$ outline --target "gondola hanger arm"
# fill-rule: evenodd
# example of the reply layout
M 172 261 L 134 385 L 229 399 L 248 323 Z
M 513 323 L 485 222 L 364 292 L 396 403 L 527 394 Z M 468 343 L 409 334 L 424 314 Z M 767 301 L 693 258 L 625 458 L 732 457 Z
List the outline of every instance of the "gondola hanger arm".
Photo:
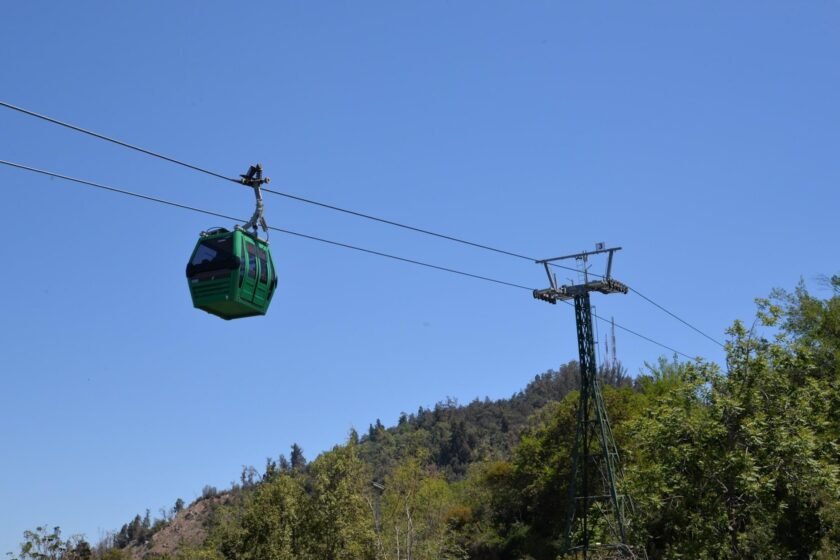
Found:
M 261 185 L 270 183 L 270 178 L 262 176 L 262 168 L 260 164 L 249 166 L 249 170 L 244 174 L 240 175 L 240 183 L 253 188 L 256 200 L 256 206 L 255 211 L 251 218 L 241 229 L 252 229 L 255 235 L 258 230 L 258 226 L 262 228 L 264 233 L 267 233 L 268 227 L 264 215 L 264 205 L 261 190 Z

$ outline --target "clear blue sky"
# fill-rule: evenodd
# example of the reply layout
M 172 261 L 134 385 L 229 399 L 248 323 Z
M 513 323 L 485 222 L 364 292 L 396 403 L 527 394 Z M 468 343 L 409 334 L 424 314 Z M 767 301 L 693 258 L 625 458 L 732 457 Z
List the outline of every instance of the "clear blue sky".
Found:
M 233 176 L 261 161 L 273 188 L 542 258 L 590 248 L 598 241 L 623 246 L 614 275 L 718 338 L 734 318 L 751 319 L 756 296 L 837 272 L 840 159 L 840 8 L 833 2 L 654 2 L 587 5 L 559 2 L 93 2 L 9 2 L 0 21 L 0 98 Z M 277 234 L 270 238 L 281 282 L 268 317 L 228 323 L 192 309 L 183 270 L 199 231 L 225 221 L 0 167 L 6 242 L 0 244 L 2 311 L 0 329 L 0 552 L 15 549 L 23 531 L 43 522 L 94 540 L 140 513 L 196 498 L 205 483 L 225 487 L 248 463 L 260 467 L 298 441 L 309 459 L 378 419 L 391 426 L 399 415 L 451 396 L 461 400 L 508 397 L 539 373 L 577 357 L 572 310 L 535 302 L 529 293 Z M 247 190 L 0 108 L 0 157 L 233 215 L 249 217 L 253 199 Z M 266 216 L 272 225 L 535 287 L 547 284 L 540 267 L 269 196 Z M 690 355 L 721 361 L 720 349 L 636 296 L 595 296 L 597 312 Z M 619 331 L 618 354 L 632 373 L 667 351 Z

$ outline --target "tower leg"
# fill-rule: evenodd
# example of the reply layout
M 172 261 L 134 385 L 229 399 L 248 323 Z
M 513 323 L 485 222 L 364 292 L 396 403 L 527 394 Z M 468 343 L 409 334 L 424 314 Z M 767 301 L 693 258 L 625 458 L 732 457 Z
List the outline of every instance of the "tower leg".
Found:
M 581 554 L 586 560 L 592 547 L 593 528 L 600 522 L 599 529 L 605 533 L 600 535 L 598 549 L 605 546 L 614 550 L 618 557 L 634 557 L 632 550 L 628 545 L 622 495 L 617 492 L 618 456 L 597 376 L 597 368 L 589 293 L 585 292 L 574 297 L 580 368 L 580 397 L 574 447 L 572 451 L 572 469 L 569 490 L 569 509 L 567 514 L 564 540 L 567 551 Z M 589 478 L 600 471 L 603 487 L 601 492 L 594 495 Z M 595 501 L 603 506 L 596 509 L 600 514 L 598 519 L 590 519 L 590 507 Z M 573 542 L 576 519 L 582 532 L 577 542 Z M 597 453 L 592 455 L 592 445 L 597 438 Z

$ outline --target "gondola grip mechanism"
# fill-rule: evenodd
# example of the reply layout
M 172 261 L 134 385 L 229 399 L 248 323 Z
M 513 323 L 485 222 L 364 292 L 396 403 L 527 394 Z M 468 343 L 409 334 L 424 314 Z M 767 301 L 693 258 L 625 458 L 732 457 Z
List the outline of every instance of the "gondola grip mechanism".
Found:
M 259 225 L 266 233 L 268 228 L 263 214 L 264 210 L 264 205 L 260 189 L 261 185 L 270 183 L 270 177 L 262 177 L 262 168 L 260 164 L 249 166 L 249 170 L 244 174 L 240 175 L 240 183 L 253 188 L 256 199 L 256 206 L 255 211 L 251 218 L 241 229 L 253 229 L 256 234 Z

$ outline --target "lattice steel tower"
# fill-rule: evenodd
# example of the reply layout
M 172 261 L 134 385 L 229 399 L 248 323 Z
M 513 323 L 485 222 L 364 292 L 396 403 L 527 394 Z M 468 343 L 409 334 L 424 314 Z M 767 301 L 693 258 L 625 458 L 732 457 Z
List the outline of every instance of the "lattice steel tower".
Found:
M 569 504 L 564 531 L 564 550 L 567 555 L 585 558 L 647 558 L 644 550 L 637 550 L 628 543 L 626 510 L 628 499 L 618 491 L 617 482 L 620 472 L 619 456 L 613 437 L 598 378 L 590 299 L 590 291 L 608 294 L 629 292 L 627 286 L 611 278 L 612 259 L 619 247 L 606 249 L 600 242 L 593 251 L 536 261 L 544 266 L 550 282 L 549 288 L 532 292 L 535 298 L 554 304 L 559 300 L 574 300 L 580 367 L 580 396 L 569 486 Z M 552 262 L 572 258 L 582 263 L 583 283 L 558 286 L 556 278 L 550 268 Z M 590 256 L 607 253 L 606 273 L 595 280 L 589 280 L 588 261 Z M 601 485 L 597 483 L 594 476 L 600 476 Z

